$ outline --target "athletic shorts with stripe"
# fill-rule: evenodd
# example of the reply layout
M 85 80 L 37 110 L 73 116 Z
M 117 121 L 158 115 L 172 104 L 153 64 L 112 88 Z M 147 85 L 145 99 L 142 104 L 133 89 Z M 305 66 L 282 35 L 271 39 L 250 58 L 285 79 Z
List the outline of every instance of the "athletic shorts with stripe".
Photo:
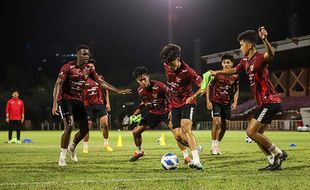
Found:
M 231 118 L 231 106 L 229 105 L 225 105 L 218 103 L 213 103 L 213 108 L 211 112 L 212 119 L 214 117 L 221 117 L 222 119 L 226 119 L 230 120 Z
M 273 118 L 281 109 L 281 104 L 279 103 L 273 103 L 269 104 L 263 104 L 261 107 L 257 108 L 256 112 L 254 113 L 253 118 L 254 118 L 258 121 L 265 124 L 271 124 L 271 122 Z
M 86 113 L 85 108 L 83 102 L 75 100 L 71 100 L 63 99 L 58 102 L 58 103 L 60 114 L 63 120 L 64 117 L 70 116 L 72 115 L 74 119 L 74 121 L 86 120 Z
M 173 129 L 178 128 L 181 126 L 181 120 L 184 119 L 188 119 L 192 121 L 193 121 L 196 105 L 192 104 L 187 104 L 183 106 L 178 108 L 174 108 L 171 110 L 172 116 L 172 127 Z

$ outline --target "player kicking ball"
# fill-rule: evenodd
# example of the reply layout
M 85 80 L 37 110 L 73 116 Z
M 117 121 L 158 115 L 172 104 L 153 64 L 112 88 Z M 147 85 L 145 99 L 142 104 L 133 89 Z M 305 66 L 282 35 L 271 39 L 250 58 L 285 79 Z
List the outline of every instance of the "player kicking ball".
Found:
M 160 60 L 164 65 L 165 70 L 167 79 L 167 83 L 171 91 L 170 95 L 171 97 L 172 111 L 171 109 L 172 117 L 172 130 L 174 135 L 178 142 L 188 142 L 190 149 L 192 154 L 193 160 L 189 165 L 191 167 L 199 170 L 203 170 L 204 168 L 200 162 L 199 152 L 197 148 L 197 141 L 192 131 L 193 118 L 196 105 L 196 101 L 195 98 L 203 91 L 199 90 L 194 94 L 192 88 L 193 83 L 200 87 L 202 79 L 198 74 L 181 59 L 181 48 L 175 44 L 168 44 L 161 50 L 160 55 Z
M 137 117 L 141 112 L 142 114 L 142 120 L 138 122 L 137 126 L 135 126 L 132 132 L 135 144 L 137 149 L 132 157 L 129 161 L 133 162 L 137 160 L 144 155 L 144 151 L 142 148 L 142 134 L 145 130 L 149 129 L 153 129 L 162 122 L 168 123 L 168 117 L 171 107 L 169 100 L 169 90 L 167 86 L 163 83 L 155 80 L 150 80 L 149 73 L 145 67 L 137 67 L 133 73 L 133 76 L 139 85 L 137 92 L 141 99 L 141 103 L 137 109 L 130 118 Z M 145 112 L 141 111 L 145 108 Z
M 271 61 L 275 54 L 274 50 L 267 39 L 268 34 L 265 27 L 260 27 L 257 32 L 253 30 L 248 30 L 238 35 L 238 39 L 240 43 L 240 49 L 244 56 L 237 66 L 226 70 L 216 71 L 211 71 L 212 75 L 220 74 L 234 74 L 243 70 L 245 71 L 249 78 L 251 88 L 257 103 L 258 107 L 253 117 L 250 122 L 246 132 L 249 137 L 254 140 L 262 151 L 266 156 L 269 162 L 268 166 L 267 166 L 258 170 L 266 170 L 273 171 L 282 169 L 281 165 L 288 155 L 284 150 L 279 149 L 276 145 L 272 143 L 270 139 L 263 134 L 265 130 L 271 123 L 272 118 L 280 111 L 281 105 L 281 100 L 268 77 L 268 73 L 269 61 Z M 263 42 L 266 52 L 264 53 L 258 53 L 256 50 L 256 45 L 258 41 L 259 36 Z
M 211 148 L 211 155 L 219 155 L 221 154 L 219 150 L 219 144 L 223 137 L 226 131 L 227 122 L 231 117 L 231 110 L 236 110 L 239 93 L 239 78 L 237 74 L 233 75 L 221 74 L 217 74 L 211 82 L 207 85 L 206 92 L 206 97 L 207 109 L 211 111 L 211 115 L 213 119 L 211 135 L 212 139 Z M 233 65 L 234 59 L 232 55 L 228 54 L 224 54 L 222 57 L 222 62 L 221 62 L 223 70 L 230 69 Z
M 171 130 L 171 114 L 169 114 L 171 109 L 171 105 L 169 100 L 169 96 L 170 92 L 168 88 L 164 83 L 150 79 L 148 71 L 145 67 L 137 67 L 133 73 L 133 76 L 139 85 L 137 92 L 142 101 L 140 105 L 130 118 L 131 122 L 138 123 L 133 130 L 133 135 L 135 144 L 137 149 L 134 154 L 130 161 L 133 162 L 137 160 L 144 155 L 144 151 L 142 148 L 142 138 L 141 134 L 146 130 L 155 128 L 158 124 L 162 122 L 166 123 Z M 178 146 L 182 152 L 185 164 L 187 165 L 192 162 L 188 155 L 186 147 L 188 144 L 187 142 L 183 142 L 183 144 L 177 141 Z M 142 111 L 142 117 L 141 113 Z

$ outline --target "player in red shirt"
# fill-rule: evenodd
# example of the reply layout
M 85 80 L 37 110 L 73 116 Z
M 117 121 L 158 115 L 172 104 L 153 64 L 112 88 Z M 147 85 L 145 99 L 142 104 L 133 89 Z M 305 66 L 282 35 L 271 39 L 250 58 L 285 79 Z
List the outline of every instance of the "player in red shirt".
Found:
M 53 96 L 53 102 L 52 115 L 61 115 L 64 123 L 64 129 L 63 133 L 61 137 L 61 149 L 60 156 L 58 164 L 60 166 L 66 166 L 66 158 L 67 148 L 71 158 L 75 162 L 77 162 L 77 158 L 75 149 L 77 145 L 84 137 L 89 131 L 87 119 L 85 110 L 82 98 L 82 92 L 87 78 L 90 77 L 98 83 L 102 89 L 112 90 L 113 91 L 120 94 L 126 94 L 130 93 L 130 89 L 121 90 L 112 86 L 106 82 L 97 74 L 95 70 L 88 65 L 90 53 L 88 46 L 84 45 L 80 45 L 77 49 L 77 57 L 76 61 L 71 61 L 62 66 L 59 73 L 57 80 L 54 87 Z M 78 132 L 74 136 L 72 144 L 68 147 L 70 139 L 71 132 L 75 125 L 76 122 L 79 128 Z
M 280 149 L 272 143 L 270 139 L 263 134 L 267 126 L 271 124 L 272 119 L 281 108 L 281 100 L 268 77 L 268 72 L 269 62 L 274 56 L 275 52 L 271 45 L 267 39 L 268 34 L 265 27 L 260 27 L 257 32 L 253 30 L 248 30 L 238 35 L 238 39 L 240 43 L 240 49 L 244 55 L 240 62 L 236 67 L 222 71 L 211 71 L 212 75 L 215 75 L 219 73 L 228 74 L 233 74 L 244 70 L 249 78 L 251 88 L 257 103 L 258 107 L 248 127 L 246 132 L 249 137 L 254 140 L 262 151 L 267 157 L 269 165 L 258 170 L 270 170 L 270 171 L 282 169 L 281 165 L 288 155 L 285 151 Z M 258 41 L 258 35 L 261 39 L 267 51 L 263 54 L 256 52 L 256 45 Z
M 157 126 L 162 122 L 166 123 L 168 126 L 168 116 L 171 109 L 171 105 L 169 101 L 169 90 L 167 86 L 163 83 L 155 80 L 150 80 L 149 73 L 145 67 L 137 67 L 133 73 L 133 76 L 139 85 L 139 87 L 137 90 L 138 94 L 141 99 L 141 103 L 138 108 L 133 114 L 131 118 L 138 115 L 138 114 L 142 113 L 142 120 L 134 128 L 132 132 L 133 134 L 135 144 L 137 148 L 133 156 L 129 161 L 133 162 L 137 160 L 144 155 L 144 151 L 142 148 L 142 138 L 141 134 L 148 129 L 153 129 Z M 141 111 L 146 107 L 146 112 Z
M 110 152 L 114 151 L 113 150 L 111 146 L 109 145 L 108 140 L 109 135 L 108 116 L 108 112 L 111 110 L 110 105 L 108 90 L 102 90 L 97 82 L 96 82 L 89 77 L 86 81 L 85 84 L 83 91 L 84 104 L 86 111 L 88 122 L 88 126 L 90 130 L 91 128 L 94 120 L 98 118 L 99 118 L 99 122 L 101 127 L 103 128 L 102 133 L 103 133 L 104 145 L 104 149 Z M 83 153 L 88 153 L 88 147 L 89 133 L 87 133 L 84 138 L 83 141 Z M 88 65 L 95 69 L 95 65 L 96 61 L 94 59 L 90 59 L 89 63 Z M 104 80 L 102 76 L 101 76 L 103 80 Z
M 12 133 L 14 129 L 15 128 L 16 128 L 17 134 L 17 143 L 21 143 L 20 138 L 21 125 L 24 121 L 24 104 L 22 100 L 20 99 L 19 98 L 19 92 L 17 91 L 13 91 L 12 96 L 12 98 L 7 101 L 6 108 L 6 121 L 9 125 L 8 126 L 8 143 L 11 144 L 12 140 Z
M 181 48 L 174 44 L 167 44 L 161 51 L 160 55 L 160 59 L 164 66 L 166 74 L 167 79 L 167 83 L 171 91 L 172 115 L 172 123 L 173 133 L 178 142 L 188 142 L 193 157 L 193 161 L 188 165 L 201 171 L 204 167 L 201 165 L 199 156 L 197 148 L 197 142 L 195 137 L 192 131 L 192 127 L 194 112 L 196 106 L 196 102 L 195 97 L 202 92 L 199 90 L 194 95 L 192 88 L 193 83 L 200 87 L 202 79 L 198 74 L 181 59 Z
M 237 74 L 233 75 L 217 74 L 207 87 L 206 92 L 206 97 L 207 109 L 211 110 L 211 114 L 213 119 L 211 135 L 212 139 L 211 152 L 212 155 L 220 155 L 219 147 L 219 143 L 222 139 L 226 131 L 227 120 L 231 119 L 231 110 L 236 110 L 239 93 L 239 78 Z M 232 55 L 228 54 L 224 54 L 221 59 L 223 59 L 221 63 L 224 70 L 231 68 L 233 64 L 234 59 Z

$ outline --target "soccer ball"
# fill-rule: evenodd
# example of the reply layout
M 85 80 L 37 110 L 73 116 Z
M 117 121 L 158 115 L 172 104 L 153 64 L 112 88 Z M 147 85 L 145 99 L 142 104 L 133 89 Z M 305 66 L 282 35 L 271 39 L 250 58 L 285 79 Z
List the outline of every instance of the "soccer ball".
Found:
M 253 140 L 249 137 L 247 136 L 245 140 L 246 143 L 252 143 Z
M 179 164 L 179 160 L 177 156 L 175 154 L 171 153 L 168 153 L 164 155 L 163 156 L 161 160 L 161 163 L 162 167 L 166 170 L 172 170 L 177 169 L 177 168 Z

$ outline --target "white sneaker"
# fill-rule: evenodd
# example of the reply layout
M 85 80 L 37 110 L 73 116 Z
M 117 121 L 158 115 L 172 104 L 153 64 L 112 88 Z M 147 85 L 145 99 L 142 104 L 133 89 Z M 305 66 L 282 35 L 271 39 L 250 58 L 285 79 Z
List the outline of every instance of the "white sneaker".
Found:
M 10 140 L 9 139 L 8 144 L 11 144 L 13 142 Z
M 218 155 L 218 147 L 216 146 L 212 146 L 210 152 L 211 150 L 211 154 L 214 155 Z
M 21 141 L 19 140 L 18 139 L 17 144 L 21 144 Z
M 76 156 L 76 151 L 72 145 L 69 145 L 68 149 L 67 150 L 70 156 L 72 161 L 77 162 L 78 162 L 77 155 Z
M 59 160 L 58 165 L 61 166 L 67 166 L 66 162 L 66 158 L 59 158 Z

